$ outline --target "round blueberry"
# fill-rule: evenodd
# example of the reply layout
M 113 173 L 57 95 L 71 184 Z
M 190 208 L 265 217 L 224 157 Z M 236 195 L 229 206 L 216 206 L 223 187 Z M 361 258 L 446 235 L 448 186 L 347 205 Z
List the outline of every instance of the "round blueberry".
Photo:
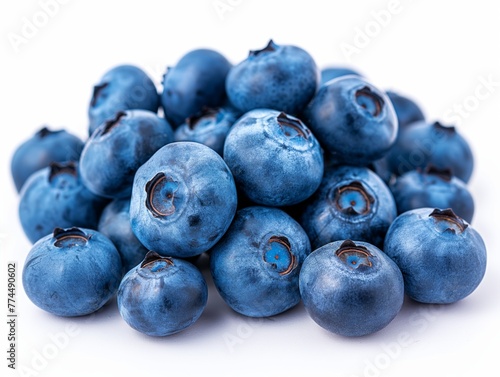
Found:
M 232 68 L 227 76 L 226 87 L 229 100 L 236 108 L 243 112 L 247 112 L 254 109 L 265 108 L 273 109 L 291 114 L 299 114 L 315 94 L 319 81 L 319 71 L 311 55 L 301 48 L 290 45 L 277 45 L 271 40 L 263 50 L 250 51 L 248 58 Z
M 272 206 L 282 206 L 295 204 L 304 200 L 313 194 L 318 187 L 322 179 L 324 166 L 322 152 L 319 144 L 313 134 L 298 118 L 274 110 L 258 109 L 247 113 L 240 118 L 231 129 L 226 139 L 224 147 L 224 159 L 233 173 L 237 186 L 249 199 L 258 204 Z
M 398 130 L 397 118 L 391 102 L 385 93 L 375 87 L 359 76 L 343 76 L 328 82 L 320 88 L 305 110 L 304 114 L 306 123 L 317 138 L 334 163 L 363 166 L 383 157 L 395 142 Z
M 423 303 L 443 304 L 456 302 L 470 295 L 479 285 L 485 273 L 486 265 L 486 247 L 479 233 L 450 209 L 419 208 L 405 212 L 397 217 L 387 232 L 383 251 L 396 262 L 403 274 L 405 283 L 405 290 L 409 297 Z
M 194 323 L 201 315 L 207 303 L 208 291 L 206 283 L 200 271 L 190 263 L 180 259 L 165 257 L 153 252 L 149 252 L 141 263 L 127 273 L 120 284 L 117 296 L 118 306 L 121 316 L 129 326 L 142 333 L 152 336 L 166 336 L 182 331 Z
M 24 264 L 22 278 L 24 290 L 31 301 L 40 308 L 55 315 L 64 316 L 81 316 L 95 312 L 113 297 L 117 290 L 120 282 L 122 266 L 120 256 L 112 242 L 97 231 L 83 228 L 56 228 L 53 233 L 44 237 L 34 244 Z
M 131 65 L 119 65 L 106 72 L 94 87 L 88 110 L 89 124 L 89 135 L 92 135 L 96 128 L 108 120 L 115 118 L 117 112 L 133 109 L 139 109 L 148 110 L 156 113 L 159 106 L 159 96 L 154 83 L 145 72 L 138 67 Z
M 29 177 L 29 176 L 37 171 L 47 167 L 53 162 L 59 162 L 78 161 L 84 144 L 80 139 L 64 130 L 51 130 L 44 126 L 32 137 L 20 145 L 15 151 L 11 161 L 11 172 L 17 191 L 20 192 L 23 185 Z
M 382 247 L 385 234 L 391 223 L 397 216 L 396 206 L 392 195 L 388 187 L 377 175 L 367 168 L 359 167 L 341 166 L 327 171 L 319 188 L 313 196 L 305 203 L 300 222 L 310 238 L 313 248 L 317 248 L 331 242 L 343 239 L 355 239 L 371 243 L 378 247 Z
M 267 317 L 281 313 L 297 305 L 300 300 L 298 284 L 299 272 L 303 261 L 311 250 L 309 241 L 304 231 L 296 221 L 279 209 L 255 206 L 245 208 L 238 211 L 231 226 L 225 235 L 211 251 L 210 256 L 210 269 L 216 288 L 224 300 L 232 309 L 241 314 L 253 317 Z
M 165 256 L 186 257 L 198 255 L 210 249 L 222 236 L 228 228 L 235 214 L 237 205 L 236 187 L 231 172 L 221 157 L 212 149 L 199 143 L 189 142 L 175 142 L 166 145 L 156 152 L 137 172 L 135 176 L 131 200 L 130 217 L 132 230 L 143 245 Z
M 98 128 L 87 141 L 82 153 L 79 166 L 82 180 L 86 187 L 97 195 L 112 198 L 127 198 L 131 195 L 133 179 L 136 171 L 143 164 L 159 149 L 168 143 L 173 141 L 173 130 L 165 119 L 158 117 L 155 113 L 145 110 L 129 110 L 118 112 L 114 118 L 107 121 Z
M 307 257 L 302 266 L 299 283 L 301 296 L 307 312 L 316 323 L 331 332 L 345 336 L 364 336 L 380 330 L 388 325 L 400 311 L 404 298 L 404 287 L 402 275 L 396 264 L 379 249 L 368 243 L 357 241 L 346 240 L 332 242 L 314 251 Z
M 90 192 L 82 183 L 79 172 L 77 163 L 73 162 L 66 163 L 53 163 L 48 167 L 38 171 L 31 176 L 21 190 L 19 205 L 19 218 L 24 231 L 29 240 L 33 243 L 50 233 L 57 227 L 69 227 L 76 226 L 93 229 L 97 229 L 99 218 L 104 207 L 109 201 Z

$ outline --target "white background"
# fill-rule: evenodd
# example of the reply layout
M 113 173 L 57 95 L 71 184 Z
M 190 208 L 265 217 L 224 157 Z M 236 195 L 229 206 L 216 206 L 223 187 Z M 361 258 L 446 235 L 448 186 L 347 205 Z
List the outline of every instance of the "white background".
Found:
M 454 1 L 273 1 L 254 0 L 154 1 L 69 1 L 45 17 L 39 1 L 3 0 L 0 11 L 0 109 L 1 123 L 0 174 L 1 291 L 0 313 L 6 313 L 6 261 L 18 262 L 18 314 L 17 372 L 11 375 L 56 376 L 162 375 L 275 376 L 287 375 L 342 376 L 450 376 L 490 375 L 496 368 L 500 346 L 499 217 L 498 129 L 500 122 L 500 8 L 495 1 L 458 2 Z M 354 66 L 381 89 L 394 89 L 419 101 L 429 120 L 453 120 L 474 149 L 476 165 L 470 188 L 476 200 L 476 214 L 472 225 L 483 235 L 489 251 L 488 269 L 482 284 L 472 295 L 455 305 L 432 307 L 406 302 L 401 313 L 386 329 L 368 337 L 349 339 L 329 334 L 309 319 L 302 306 L 274 318 L 256 321 L 237 315 L 227 308 L 210 284 L 208 306 L 197 324 L 173 337 L 154 339 L 135 332 L 121 320 L 114 301 L 91 317 L 72 319 L 57 318 L 40 310 L 25 297 L 20 280 L 21 269 L 30 246 L 20 227 L 17 215 L 18 198 L 10 176 L 10 159 L 15 148 L 45 123 L 54 128 L 65 128 L 85 139 L 87 131 L 86 111 L 93 85 L 109 67 L 128 62 L 142 67 L 159 83 L 166 66 L 173 65 L 187 51 L 201 47 L 217 49 L 235 63 L 245 58 L 249 49 L 263 48 L 271 37 L 279 44 L 295 44 L 311 52 L 320 67 L 332 64 Z M 0 375 L 6 371 L 7 325 L 0 325 Z M 32 35 L 22 35 L 26 19 L 40 25 Z M 17 48 L 11 41 L 15 34 L 26 39 Z M 461 116 L 453 112 L 454 104 L 466 107 Z M 227 3 L 225 14 L 213 7 Z M 342 51 L 351 46 L 352 55 Z

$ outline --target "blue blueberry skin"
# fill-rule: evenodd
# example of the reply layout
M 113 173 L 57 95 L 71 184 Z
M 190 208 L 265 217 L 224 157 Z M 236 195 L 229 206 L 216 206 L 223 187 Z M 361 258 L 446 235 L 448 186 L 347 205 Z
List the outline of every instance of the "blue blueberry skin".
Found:
M 73 162 L 53 163 L 48 167 L 38 171 L 31 176 L 21 190 L 19 206 L 19 218 L 23 229 L 28 239 L 33 243 L 50 233 L 57 227 L 64 228 L 75 226 L 93 229 L 97 229 L 99 218 L 103 209 L 109 201 L 105 198 L 94 195 L 82 183 L 77 163 Z
M 356 337 L 368 335 L 378 331 L 387 326 L 399 312 L 402 306 L 404 298 L 404 288 L 403 277 L 397 265 L 379 249 L 369 243 L 358 241 L 340 240 L 325 245 L 311 253 L 304 262 L 300 273 L 299 286 L 302 299 L 307 312 L 316 323 L 330 332 L 349 337 Z
M 385 91 L 390 100 L 393 105 L 398 121 L 399 129 L 404 128 L 413 123 L 425 120 L 425 116 L 423 112 L 419 106 L 415 101 L 411 99 L 406 96 L 400 94 L 393 91 Z
M 222 107 L 217 109 L 209 108 L 205 108 L 198 114 L 190 117 L 180 126 L 175 130 L 174 137 L 174 141 L 191 141 L 200 143 L 205 145 L 216 151 L 219 155 L 223 156 L 223 151 L 225 140 L 229 131 L 240 115 L 237 110 L 227 107 Z
M 206 283 L 200 271 L 190 263 L 184 260 L 167 257 L 162 257 L 157 253 L 149 252 L 140 265 L 135 267 L 127 273 L 120 284 L 117 297 L 119 312 L 127 324 L 136 330 L 150 336 L 167 336 L 181 331 L 192 325 L 201 315 L 207 303 L 208 291 Z
M 173 142 L 161 148 L 137 171 L 134 181 L 130 211 L 130 219 L 133 232 L 144 246 L 165 256 L 182 257 L 196 256 L 208 250 L 219 240 L 229 227 L 237 208 L 237 196 L 235 183 L 231 172 L 221 157 L 210 148 L 200 143 L 188 142 Z
M 120 255 L 122 262 L 124 274 L 140 263 L 144 258 L 148 251 L 140 242 L 132 231 L 130 223 L 130 199 L 116 199 L 107 205 L 102 212 L 98 225 L 98 231 L 111 240 L 116 247 Z
M 486 267 L 486 248 L 480 234 L 450 209 L 420 208 L 408 211 L 398 216 L 389 229 L 385 240 L 384 251 L 399 267 L 403 273 L 406 293 L 412 299 L 423 303 L 444 304 L 453 303 L 470 295 L 479 285 L 485 273 Z
M 140 68 L 132 65 L 119 65 L 106 72 L 100 80 L 94 87 L 88 110 L 89 124 L 89 136 L 92 135 L 96 128 L 106 121 L 114 118 L 117 112 L 133 109 L 140 109 L 147 110 L 157 113 L 160 102 L 160 99 L 155 84 L 147 74 Z
M 254 206 L 242 209 L 238 211 L 232 224 L 228 231 L 215 247 L 210 251 L 210 270 L 216 287 L 222 298 L 232 309 L 241 314 L 252 317 L 266 317 L 279 314 L 297 305 L 301 299 L 298 285 L 299 273 L 302 263 L 311 250 L 310 243 L 306 234 L 298 223 L 280 209 L 266 207 Z
M 257 109 L 249 112 L 242 116 L 232 127 L 226 139 L 223 156 L 233 174 L 238 187 L 249 199 L 258 204 L 272 206 L 282 206 L 295 204 L 304 200 L 313 194 L 320 184 L 323 175 L 324 165 L 321 147 L 311 131 L 297 118 L 274 110 L 264 109 Z
M 360 77 L 352 76 L 344 76 L 333 80 L 320 87 L 318 91 L 305 110 L 304 115 L 304 120 L 335 164 L 365 166 L 384 156 L 395 142 L 398 130 L 397 118 L 392 104 L 387 95 Z
M 51 162 L 55 162 L 78 161 L 84 145 L 83 141 L 76 136 L 64 130 L 51 130 L 44 126 L 30 138 L 17 147 L 11 161 L 11 172 L 17 191 L 20 192 L 23 185 L 29 177 L 33 173 L 49 166 Z
M 189 52 L 182 57 L 174 67 L 169 67 L 163 78 L 163 89 L 161 97 L 161 102 L 166 118 L 173 127 L 176 128 L 185 122 L 187 118 L 200 112 L 205 107 L 219 107 L 223 105 L 226 99 L 225 81 L 228 73 L 232 65 L 223 55 L 216 51 L 208 49 L 197 49 Z
M 81 155 L 79 166 L 82 180 L 86 187 L 96 195 L 111 198 L 130 198 L 135 171 L 143 164 L 159 149 L 168 143 L 174 140 L 173 130 L 166 120 L 147 110 L 128 110 L 118 112 L 114 118 L 107 121 L 98 128 L 87 141 Z
M 453 175 L 457 177 L 467 184 L 473 172 L 474 162 L 472 151 L 467 141 L 460 134 L 455 127 L 443 125 L 439 122 L 428 123 L 426 122 L 413 123 L 410 127 L 402 129 L 395 144 L 386 157 L 388 159 L 390 170 L 397 176 L 418 168 L 425 169 L 426 166 L 432 165 L 441 170 L 450 169 Z
M 83 316 L 97 311 L 113 297 L 119 287 L 122 267 L 119 254 L 112 242 L 99 232 L 89 229 L 72 227 L 64 229 L 56 228 L 53 233 L 47 235 L 34 244 L 26 259 L 23 269 L 22 279 L 24 290 L 31 301 L 40 308 L 50 313 L 60 316 Z
M 457 178 L 452 176 L 450 170 L 440 170 L 431 166 L 423 170 L 414 170 L 406 173 L 395 180 L 390 186 L 390 188 L 393 194 L 399 214 L 413 209 L 425 207 L 440 208 L 452 208 L 455 213 L 469 223 L 471 223 L 474 212 L 474 201 L 472 196 L 464 182 Z
M 271 40 L 264 49 L 250 52 L 248 58 L 232 68 L 227 76 L 226 89 L 230 102 L 238 109 L 243 112 L 261 108 L 269 108 L 292 114 L 299 114 L 311 99 L 313 97 L 319 83 L 319 71 L 311 55 L 301 48 L 290 45 L 277 45 Z
M 357 71 L 350 68 L 344 67 L 328 67 L 321 70 L 321 75 L 320 84 L 322 85 L 331 80 L 335 79 L 339 77 L 350 75 L 353 75 L 362 77 L 362 75 Z
M 381 248 L 386 233 L 390 225 L 397 215 L 396 204 L 389 188 L 377 175 L 367 168 L 346 166 L 342 166 L 327 170 L 318 190 L 306 203 L 299 221 L 308 235 L 314 249 L 334 241 L 349 239 L 354 239 L 370 243 Z

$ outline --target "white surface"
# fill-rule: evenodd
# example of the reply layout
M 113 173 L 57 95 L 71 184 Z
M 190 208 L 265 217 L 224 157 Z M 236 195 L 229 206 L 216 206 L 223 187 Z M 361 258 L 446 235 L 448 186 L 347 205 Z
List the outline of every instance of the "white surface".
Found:
M 18 323 L 17 366 L 25 369 L 9 375 L 56 376 L 162 375 L 275 376 L 287 375 L 342 376 L 452 376 L 488 375 L 497 368 L 497 351 L 500 347 L 499 221 L 498 140 L 500 85 L 500 11 L 498 3 L 490 1 L 461 2 L 445 1 L 393 1 L 274 1 L 214 0 L 196 1 L 68 1 L 50 16 L 43 16 L 39 1 L 10 1 L 1 2 L 1 138 L 0 279 L 1 313 L 6 313 L 6 279 L 7 261 L 18 262 Z M 257 321 L 237 315 L 227 308 L 211 285 L 209 303 L 199 322 L 185 332 L 163 339 L 148 338 L 134 331 L 121 320 L 114 301 L 92 317 L 72 319 L 57 318 L 38 309 L 26 298 L 20 283 L 21 268 L 31 245 L 23 235 L 17 216 L 18 199 L 9 172 L 10 158 L 16 146 L 29 137 L 44 123 L 56 128 L 64 127 L 84 138 L 87 131 L 86 109 L 93 85 L 105 71 L 116 64 L 131 63 L 141 66 L 159 82 L 166 66 L 172 65 L 187 51 L 200 47 L 216 48 L 235 63 L 245 58 L 248 50 L 264 47 L 271 36 L 279 44 L 295 44 L 308 50 L 322 67 L 329 64 L 354 65 L 380 88 L 390 88 L 412 97 L 420 103 L 429 119 L 449 119 L 454 104 L 464 104 L 469 111 L 454 119 L 460 121 L 459 129 L 470 141 L 477 160 L 470 188 L 476 200 L 476 215 L 472 225 L 483 235 L 489 251 L 488 269 L 483 283 L 470 297 L 454 305 L 430 307 L 408 302 L 393 323 L 379 333 L 364 338 L 348 339 L 327 333 L 308 318 L 302 306 L 275 318 Z M 45 24 L 16 51 L 9 41 L 13 33 L 21 35 L 25 18 Z M 373 35 L 349 60 L 340 47 L 353 43 L 359 30 L 367 30 Z M 0 330 L 1 376 L 7 369 L 5 355 L 8 327 L 4 324 Z M 226 4 L 226 12 L 220 18 L 213 5 Z M 490 79 L 496 83 L 488 89 L 481 83 Z M 381 9 L 394 10 L 390 20 Z

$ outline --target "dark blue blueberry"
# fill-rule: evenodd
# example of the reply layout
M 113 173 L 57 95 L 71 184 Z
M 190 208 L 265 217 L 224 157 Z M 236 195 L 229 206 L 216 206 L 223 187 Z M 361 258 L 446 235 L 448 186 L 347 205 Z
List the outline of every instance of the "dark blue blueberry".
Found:
M 450 169 L 453 175 L 467 183 L 472 175 L 474 163 L 473 155 L 470 147 L 468 143 L 453 126 L 445 126 L 438 122 L 430 123 L 422 122 L 418 122 L 409 127 L 402 129 L 399 135 L 396 143 L 387 155 L 390 169 L 397 177 L 409 171 L 419 168 L 423 169 L 430 164 L 441 170 Z
M 465 220 L 470 223 L 472 220 L 474 212 L 474 203 L 473 198 L 466 186 L 464 182 L 457 178 L 452 176 L 450 170 L 440 170 L 430 166 L 423 171 L 419 169 L 408 172 L 397 178 L 390 187 L 397 205 L 398 214 L 414 209 L 423 207 L 444 208 L 452 208 L 454 212 Z
M 350 75 L 353 75 L 362 77 L 362 75 L 357 71 L 350 68 L 344 67 L 328 67 L 321 70 L 321 77 L 320 84 L 322 85 L 329 81 L 330 81 L 339 77 Z
M 284 212 L 279 209 L 253 206 L 238 211 L 230 228 L 221 240 L 212 250 L 210 256 L 210 269 L 216 288 L 226 303 L 234 310 L 244 315 L 254 317 L 267 317 L 281 313 L 300 303 L 300 296 L 298 284 L 299 274 L 302 263 L 311 250 L 310 244 L 306 234 L 299 224 Z
M 376 88 L 361 77 L 353 76 L 345 76 L 329 82 L 321 87 L 306 109 L 304 115 L 305 122 L 317 138 L 334 163 L 363 166 L 383 157 L 395 142 L 398 130 L 397 118 L 391 102 L 385 93 Z
M 110 239 L 116 247 L 121 257 L 124 274 L 136 266 L 143 260 L 148 251 L 140 242 L 134 234 L 131 229 L 129 212 L 130 208 L 130 199 L 118 199 L 113 201 L 105 207 L 100 218 L 97 230 Z
M 317 248 L 330 242 L 348 239 L 354 239 L 371 243 L 378 247 L 382 247 L 385 234 L 391 223 L 396 218 L 397 212 L 394 199 L 388 187 L 377 175 L 367 168 L 359 167 L 341 166 L 327 171 L 319 188 L 304 207 L 300 222 L 309 236 L 313 248 Z
M 273 206 L 281 206 L 295 204 L 304 200 L 313 194 L 321 182 L 324 166 L 322 153 L 319 143 L 311 132 L 299 119 L 274 110 L 258 109 L 247 113 L 240 118 L 231 129 L 226 139 L 224 147 L 224 159 L 233 173 L 238 188 L 252 201 L 259 204 Z
M 143 110 L 119 111 L 114 118 L 107 121 L 98 128 L 87 141 L 83 150 L 80 160 L 80 172 L 83 182 L 87 188 L 97 195 L 112 198 L 127 198 L 131 195 L 133 179 L 136 171 L 145 162 L 159 149 L 168 143 L 173 141 L 173 130 L 166 120 L 149 111 Z
M 198 49 L 189 52 L 182 57 L 175 66 L 168 69 L 163 79 L 163 91 L 161 97 L 161 102 L 166 118 L 174 128 L 184 123 L 188 117 L 195 115 L 201 111 L 204 107 L 219 107 L 223 105 L 226 98 L 225 83 L 226 77 L 232 65 L 223 55 L 216 51 L 208 49 Z
M 237 196 L 235 184 L 231 172 L 223 160 L 214 150 L 200 143 L 188 142 L 175 142 L 166 145 L 154 154 L 136 173 L 132 194 L 130 213 L 132 230 L 144 246 L 165 256 L 186 257 L 198 255 L 210 249 L 222 236 L 228 228 L 235 214 L 237 205 Z
M 414 300 L 424 303 L 444 304 L 458 301 L 468 296 L 478 287 L 484 276 L 486 267 L 486 247 L 479 233 L 458 216 L 450 209 L 443 210 L 428 208 L 422 208 L 408 211 L 398 216 L 389 229 L 385 240 L 384 251 L 399 267 L 403 273 L 406 293 Z
M 210 108 L 204 108 L 201 112 L 196 115 L 189 117 L 185 123 L 184 123 L 175 130 L 174 141 L 191 141 L 201 143 L 215 150 L 222 157 L 225 140 L 230 129 L 239 116 L 239 112 L 234 109 L 226 107 L 216 109 Z
M 103 208 L 109 201 L 92 193 L 82 184 L 76 162 L 67 163 L 53 163 L 48 167 L 38 171 L 31 176 L 21 190 L 19 206 L 19 218 L 25 234 L 32 243 L 49 234 L 57 227 L 64 228 L 75 226 L 86 228 L 97 229 L 98 222 Z
M 23 268 L 22 278 L 24 290 L 31 301 L 40 308 L 55 315 L 64 316 L 80 316 L 92 313 L 99 309 L 114 296 L 120 283 L 122 266 L 119 254 L 111 241 L 97 231 L 83 228 L 56 228 L 53 233 L 42 238 L 35 244 L 28 255 Z
M 404 287 L 402 275 L 396 264 L 379 249 L 371 244 L 365 242 L 345 240 L 341 240 L 327 244 L 312 252 L 305 260 L 301 270 L 299 283 L 301 296 L 307 312 L 316 323 L 331 332 L 345 336 L 364 336 L 380 330 L 388 325 L 400 311 L 404 298 Z
M 425 120 L 425 117 L 421 109 L 414 100 L 393 91 L 386 91 L 387 96 L 388 96 L 392 103 L 398 120 L 398 124 L 400 129 L 404 128 L 413 123 L 416 122 Z
M 131 270 L 126 274 L 121 283 L 117 294 L 118 306 L 121 315 L 128 325 L 140 332 L 152 336 L 166 336 L 182 331 L 194 323 L 201 315 L 206 305 L 208 292 L 206 283 L 200 271 L 190 263 L 184 260 L 161 256 L 153 252 L 148 252 L 142 263 Z
M 92 135 L 96 128 L 108 120 L 115 118 L 117 112 L 133 109 L 142 109 L 157 112 L 160 101 L 158 93 L 155 85 L 148 75 L 138 67 L 131 65 L 119 65 L 109 70 L 94 87 L 92 97 L 88 108 L 89 124 L 89 135 Z
M 229 100 L 235 107 L 243 112 L 247 112 L 254 109 L 263 108 L 273 109 L 292 114 L 299 114 L 315 94 L 319 81 L 319 71 L 311 55 L 299 47 L 288 45 L 277 45 L 271 40 L 264 49 L 250 52 L 248 58 L 231 69 L 226 80 L 226 88 Z
M 19 193 L 23 185 L 30 175 L 39 170 L 47 167 L 53 162 L 57 162 L 78 161 L 84 144 L 79 138 L 63 130 L 52 131 L 44 127 L 36 132 L 34 136 L 22 143 L 16 150 L 11 161 L 11 173 L 17 190 Z

